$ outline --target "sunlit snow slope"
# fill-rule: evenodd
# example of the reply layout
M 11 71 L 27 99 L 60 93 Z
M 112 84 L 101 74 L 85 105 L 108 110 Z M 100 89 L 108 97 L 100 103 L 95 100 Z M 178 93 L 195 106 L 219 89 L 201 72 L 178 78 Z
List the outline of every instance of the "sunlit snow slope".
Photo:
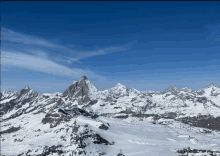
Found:
M 177 151 L 187 147 L 197 150 L 193 155 L 199 155 L 198 150 L 208 150 L 216 151 L 220 150 L 220 88 L 212 84 L 205 88 L 200 90 L 192 90 L 188 88 L 177 88 L 171 86 L 162 92 L 145 91 L 141 92 L 135 89 L 129 89 L 125 86 L 119 83 L 111 89 L 100 91 L 90 82 L 85 75 L 80 80 L 72 82 L 68 88 L 62 93 L 46 93 L 40 94 L 31 89 L 27 86 L 21 90 L 17 91 L 4 91 L 0 93 L 1 103 L 1 155 L 9 156 L 12 155 L 46 155 L 60 155 L 71 156 L 85 155 L 94 156 L 101 155 L 116 156 L 122 148 L 123 155 L 130 156 L 167 156 L 178 155 Z

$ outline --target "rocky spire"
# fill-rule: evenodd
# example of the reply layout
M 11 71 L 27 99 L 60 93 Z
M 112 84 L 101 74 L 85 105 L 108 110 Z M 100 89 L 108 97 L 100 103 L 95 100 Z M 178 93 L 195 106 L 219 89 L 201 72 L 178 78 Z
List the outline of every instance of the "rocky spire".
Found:
M 172 85 L 171 86 L 166 89 L 166 90 L 170 91 L 171 90 L 175 90 L 177 88 Z
M 30 89 L 28 85 L 23 88 L 25 90 L 29 90 Z
M 88 78 L 84 75 L 83 75 L 80 80 L 88 80 Z
M 208 86 L 206 87 L 208 88 L 214 87 L 216 86 L 212 83 Z
M 85 98 L 89 97 L 91 93 L 91 92 L 95 92 L 99 90 L 92 85 L 92 84 L 85 75 L 83 76 L 82 76 L 80 80 L 76 81 L 73 81 L 71 85 L 63 92 L 63 96 L 76 97 L 74 98 L 80 97 L 84 97 L 85 95 Z

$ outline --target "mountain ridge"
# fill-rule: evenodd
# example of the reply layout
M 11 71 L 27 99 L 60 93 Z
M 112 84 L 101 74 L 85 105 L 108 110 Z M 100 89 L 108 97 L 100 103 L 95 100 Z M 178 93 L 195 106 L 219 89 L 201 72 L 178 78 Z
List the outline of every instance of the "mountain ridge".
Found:
M 198 90 L 192 90 L 188 88 L 177 88 L 173 86 L 168 87 L 165 91 L 161 92 L 147 91 L 139 91 L 133 88 L 129 89 L 125 86 L 119 83 L 113 87 L 104 91 L 100 91 L 84 76 L 79 80 L 74 82 L 62 93 L 46 93 L 40 94 L 26 86 L 22 89 L 18 91 L 9 92 L 1 92 L 1 118 L 3 126 L 1 130 L 3 145 L 9 144 L 8 140 L 15 135 L 17 140 L 13 142 L 14 146 L 21 146 L 22 140 L 26 140 L 24 130 L 31 134 L 29 137 L 38 141 L 37 146 L 38 152 L 34 152 L 35 147 L 28 147 L 32 154 L 50 155 L 54 152 L 57 153 L 61 152 L 71 154 L 63 143 L 61 151 L 59 144 L 51 144 L 47 149 L 47 143 L 41 138 L 36 137 L 39 135 L 45 136 L 47 133 L 51 135 L 53 142 L 56 142 L 56 136 L 59 135 L 60 143 L 65 141 L 66 147 L 74 149 L 77 155 L 85 154 L 93 150 L 87 148 L 89 144 L 96 149 L 95 153 L 103 153 L 107 154 L 108 152 L 101 149 L 98 144 L 114 147 L 114 140 L 111 140 L 106 133 L 110 127 L 105 118 L 113 120 L 117 119 L 129 122 L 140 120 L 145 120 L 153 124 L 164 125 L 170 125 L 183 124 L 186 128 L 187 126 L 203 129 L 203 133 L 209 133 L 220 132 L 220 101 L 220 88 L 211 83 L 208 87 Z M 27 153 L 26 148 L 22 151 Z M 20 140 L 21 144 L 17 141 Z M 31 135 L 33 132 L 34 136 Z

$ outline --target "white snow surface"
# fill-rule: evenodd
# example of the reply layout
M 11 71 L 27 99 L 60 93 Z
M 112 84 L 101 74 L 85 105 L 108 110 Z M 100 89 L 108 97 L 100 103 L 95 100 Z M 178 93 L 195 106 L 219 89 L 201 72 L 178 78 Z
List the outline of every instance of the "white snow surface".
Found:
M 93 145 L 97 150 L 106 152 L 106 156 L 113 156 L 118 154 L 121 148 L 125 156 L 147 156 L 145 155 L 154 156 L 176 156 L 175 149 L 181 149 L 189 146 L 196 149 L 211 149 L 213 150 L 220 149 L 220 140 L 216 138 L 220 138 L 220 133 L 207 134 L 197 133 L 197 129 L 190 128 L 182 124 L 175 123 L 171 126 L 157 125 L 152 124 L 147 118 L 140 122 L 137 118 L 121 120 L 112 118 L 100 117 L 95 120 L 90 119 L 86 117 L 80 116 L 67 123 L 64 123 L 55 128 L 50 128 L 48 124 L 42 125 L 40 122 L 44 115 L 45 114 L 39 114 L 37 115 L 32 115 L 19 117 L 21 123 L 17 123 L 18 119 L 9 121 L 8 123 L 14 126 L 22 126 L 22 129 L 14 133 L 2 135 L 2 139 L 6 139 L 1 143 L 2 150 L 2 154 L 7 155 L 16 155 L 26 151 L 26 149 L 32 149 L 32 154 L 36 154 L 41 151 L 43 146 L 49 146 L 61 144 L 63 145 L 62 150 L 68 151 L 68 149 L 76 149 L 76 145 L 73 145 L 69 142 L 71 131 L 66 130 L 72 126 L 75 120 L 77 125 L 87 125 L 101 136 L 110 142 L 114 141 L 115 145 L 103 145 L 99 146 Z M 109 123 L 110 125 L 109 130 L 105 131 L 97 128 L 101 123 Z M 14 142 L 15 139 L 24 140 L 21 142 Z M 66 137 L 66 141 L 62 141 L 61 136 Z M 98 154 L 96 153 L 90 155 L 95 156 Z M 89 152 L 91 149 L 89 145 L 86 149 L 90 148 Z M 81 128 L 80 132 L 84 132 Z M 37 150 L 39 152 L 33 152 Z M 40 129 L 40 131 L 36 130 Z
M 118 119 L 113 117 L 122 116 L 126 116 L 126 113 L 119 112 L 129 110 L 137 113 L 146 114 L 156 114 L 158 115 L 173 112 L 178 114 L 177 118 L 198 116 L 198 114 L 205 115 L 212 115 L 215 117 L 220 117 L 220 88 L 212 85 L 198 91 L 194 91 L 187 88 L 180 88 L 171 87 L 165 92 L 161 92 L 147 91 L 141 92 L 135 89 L 128 89 L 123 85 L 119 83 L 112 88 L 100 92 L 89 80 L 85 80 L 89 88 L 89 96 L 91 100 L 97 100 L 97 102 L 91 105 L 79 105 L 77 99 L 70 99 L 62 97 L 62 93 L 47 93 L 39 94 L 33 101 L 29 101 L 23 104 L 20 103 L 29 97 L 35 92 L 32 90 L 23 95 L 19 96 L 20 92 L 2 92 L 1 105 L 5 105 L 8 102 L 15 99 L 22 107 L 14 108 L 1 116 L 3 120 L 13 116 L 16 112 L 22 115 L 2 122 L 1 129 L 3 132 L 13 127 L 20 127 L 20 130 L 12 133 L 5 133 L 1 135 L 1 154 L 7 156 L 25 153 L 30 149 L 32 151 L 28 154 L 34 155 L 42 153 L 44 146 L 62 145 L 62 150 L 66 152 L 65 156 L 71 154 L 73 150 L 77 150 L 77 144 L 73 144 L 72 140 L 73 136 L 79 135 L 85 131 L 84 125 L 88 125 L 90 129 L 110 142 L 114 142 L 114 145 L 110 145 L 94 144 L 89 138 L 85 140 L 86 146 L 85 150 L 91 156 L 97 156 L 97 152 L 105 152 L 107 156 L 116 156 L 121 149 L 126 156 L 176 156 L 175 149 L 181 149 L 184 147 L 189 147 L 197 149 L 201 149 L 220 150 L 220 131 L 213 131 L 209 134 L 204 133 L 205 129 L 194 127 L 169 119 L 159 119 L 156 125 L 152 123 L 154 117 L 143 118 L 142 122 L 139 118 L 130 116 L 125 119 Z M 111 114 L 110 117 L 99 116 L 95 120 L 84 116 L 72 117 L 69 122 L 63 122 L 51 129 L 49 124 L 43 124 L 42 121 L 46 114 L 54 110 L 58 110 L 57 104 L 61 100 L 59 108 L 69 109 L 65 105 L 74 105 L 79 108 L 83 108 L 88 111 L 92 111 L 98 114 Z M 108 122 L 110 125 L 108 130 L 99 129 L 99 126 L 104 123 L 106 126 Z M 72 133 L 75 121 L 79 128 L 78 133 Z M 199 98 L 203 99 L 206 102 L 199 102 Z M 28 113 L 20 113 L 24 110 Z

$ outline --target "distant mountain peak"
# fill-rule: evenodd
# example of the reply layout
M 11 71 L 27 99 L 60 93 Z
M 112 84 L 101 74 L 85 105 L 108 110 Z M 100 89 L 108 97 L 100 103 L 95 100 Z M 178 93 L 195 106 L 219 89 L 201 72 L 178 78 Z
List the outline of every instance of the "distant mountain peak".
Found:
M 111 89 L 119 89 L 119 90 L 123 89 L 127 89 L 128 88 L 120 83 L 118 83 Z
M 178 89 L 174 86 L 172 84 L 171 86 L 166 89 L 173 90 Z
M 97 91 L 98 93 L 98 89 L 94 86 L 93 85 L 88 79 L 85 75 L 83 75 L 80 80 L 76 81 L 73 81 L 69 87 L 63 92 L 63 96 L 67 96 L 68 94 L 68 96 L 78 98 L 76 97 L 82 96 L 82 98 L 85 94 L 86 97 L 90 97 L 92 98 L 94 94 L 96 94 Z
M 176 87 L 175 88 L 172 84 L 169 88 L 175 89 Z
M 28 90 L 30 89 L 28 85 L 23 88 L 23 89 Z
M 84 75 L 83 75 L 80 80 L 76 81 L 74 81 L 76 80 L 72 81 L 71 85 L 75 85 L 73 84 L 78 83 L 81 81 L 84 81 L 89 79 Z
M 88 80 L 88 78 L 84 75 L 83 75 L 80 80 Z
M 125 86 L 120 83 L 118 83 L 114 86 Z
M 166 89 L 165 92 L 167 92 L 171 91 L 171 92 L 176 90 L 177 88 L 172 85 Z
M 126 86 L 121 84 L 122 83 L 118 83 L 113 87 L 117 87 L 128 88 Z
M 208 88 L 214 87 L 216 86 L 212 83 L 208 86 L 206 87 Z

